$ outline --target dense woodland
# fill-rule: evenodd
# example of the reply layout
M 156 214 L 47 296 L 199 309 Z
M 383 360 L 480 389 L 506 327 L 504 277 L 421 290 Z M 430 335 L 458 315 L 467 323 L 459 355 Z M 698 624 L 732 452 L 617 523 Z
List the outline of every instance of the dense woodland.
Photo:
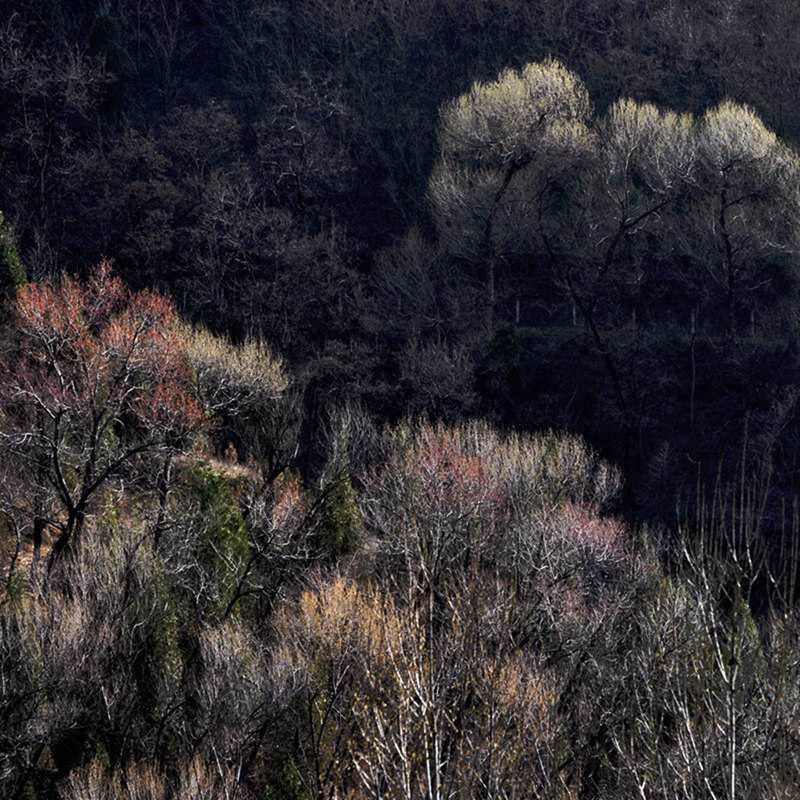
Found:
M 782 0 L 7 0 L 0 5 L 0 796 L 20 800 L 328 800 L 796 798 L 800 779 L 800 390 L 800 4 Z

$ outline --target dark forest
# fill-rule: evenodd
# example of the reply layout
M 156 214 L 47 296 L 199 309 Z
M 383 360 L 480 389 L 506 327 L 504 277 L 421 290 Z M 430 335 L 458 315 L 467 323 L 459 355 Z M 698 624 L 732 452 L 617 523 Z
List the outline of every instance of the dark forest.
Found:
M 800 783 L 800 104 L 800 4 L 781 0 L 7 0 L 0 7 L 0 795 L 15 800 L 523 800 L 796 798 Z

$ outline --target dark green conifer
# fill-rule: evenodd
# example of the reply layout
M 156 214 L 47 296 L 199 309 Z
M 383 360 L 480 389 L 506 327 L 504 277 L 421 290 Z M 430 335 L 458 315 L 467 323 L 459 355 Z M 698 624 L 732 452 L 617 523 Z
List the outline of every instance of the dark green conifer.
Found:
M 7 298 L 15 292 L 18 287 L 27 283 L 27 277 L 20 259 L 11 227 L 6 223 L 2 212 L 0 210 L 0 300 Z
M 349 459 L 346 454 L 337 456 L 333 476 L 323 503 L 319 531 L 319 540 L 321 548 L 325 555 L 335 557 L 352 553 L 358 546 L 362 524 L 362 518 L 356 502 L 355 492 L 352 483 Z

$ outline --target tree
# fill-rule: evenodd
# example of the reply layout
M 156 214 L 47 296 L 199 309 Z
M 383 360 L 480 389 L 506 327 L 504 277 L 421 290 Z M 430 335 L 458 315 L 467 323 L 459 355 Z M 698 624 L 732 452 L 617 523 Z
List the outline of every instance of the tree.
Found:
M 725 336 L 730 339 L 736 332 L 737 316 L 745 300 L 753 313 L 757 289 L 766 285 L 773 288 L 780 283 L 781 259 L 797 251 L 797 227 L 800 220 L 800 160 L 794 151 L 778 139 L 751 109 L 726 101 L 705 113 L 697 125 L 697 181 L 700 197 L 686 220 L 696 232 L 693 243 L 706 267 L 709 282 L 723 293 Z M 784 286 L 797 283 L 790 270 L 785 273 Z M 751 296 L 743 298 L 743 290 Z
M 183 326 L 181 330 L 181 346 L 191 366 L 198 396 L 202 398 L 205 407 L 215 418 L 215 438 L 222 448 L 232 443 L 240 458 L 253 457 L 260 468 L 263 489 L 287 467 L 295 454 L 299 424 L 298 391 L 282 359 L 261 340 L 248 339 L 238 345 L 203 328 Z
M 554 172 L 567 171 L 591 153 L 592 144 L 587 125 L 591 110 L 588 93 L 577 77 L 555 60 L 528 65 L 520 71 L 506 70 L 493 83 L 475 83 L 470 91 L 443 107 L 438 134 L 440 158 L 432 174 L 429 189 L 439 233 L 454 254 L 484 264 L 486 285 L 487 331 L 493 333 L 496 298 L 496 272 L 498 258 L 519 247 L 537 218 L 537 203 Z
M 92 502 L 109 483 L 128 473 L 152 482 L 153 463 L 186 446 L 204 421 L 203 411 L 189 389 L 190 374 L 176 334 L 177 317 L 171 301 L 153 291 L 128 292 L 112 273 L 111 265 L 105 261 L 94 270 L 86 283 L 64 276 L 59 283 L 35 283 L 19 289 L 16 304 L 19 350 L 2 365 L 0 443 L 5 471 L 4 485 L 13 489 L 3 500 L 6 512 L 33 536 L 34 548 L 38 551 L 48 528 L 56 532 L 50 564 L 74 541 L 80 538 Z M 27 485 L 27 491 L 13 491 Z
M 346 753 L 354 722 L 351 711 L 354 685 L 359 678 L 357 663 L 362 647 L 359 621 L 364 615 L 363 599 L 357 584 L 339 578 L 315 591 L 303 591 L 295 607 L 289 606 L 278 614 L 275 621 L 279 645 L 275 652 L 274 667 L 277 683 L 288 702 L 288 710 L 295 718 L 296 738 L 291 759 L 291 769 L 308 797 L 314 800 L 329 800 L 336 797 L 349 769 Z
M 4 215 L 0 211 L 0 301 L 12 295 L 17 288 L 25 284 L 26 279 L 25 271 L 20 259 L 12 230 L 5 220 Z

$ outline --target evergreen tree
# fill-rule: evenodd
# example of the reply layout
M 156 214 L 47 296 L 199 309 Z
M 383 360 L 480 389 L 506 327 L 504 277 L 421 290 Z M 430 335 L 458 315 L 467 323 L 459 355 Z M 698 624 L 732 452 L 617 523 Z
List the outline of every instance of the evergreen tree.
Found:
M 18 253 L 14 236 L 10 226 L 6 223 L 2 212 L 0 210 L 0 299 L 8 298 L 19 286 L 24 285 L 27 281 L 27 277 Z

